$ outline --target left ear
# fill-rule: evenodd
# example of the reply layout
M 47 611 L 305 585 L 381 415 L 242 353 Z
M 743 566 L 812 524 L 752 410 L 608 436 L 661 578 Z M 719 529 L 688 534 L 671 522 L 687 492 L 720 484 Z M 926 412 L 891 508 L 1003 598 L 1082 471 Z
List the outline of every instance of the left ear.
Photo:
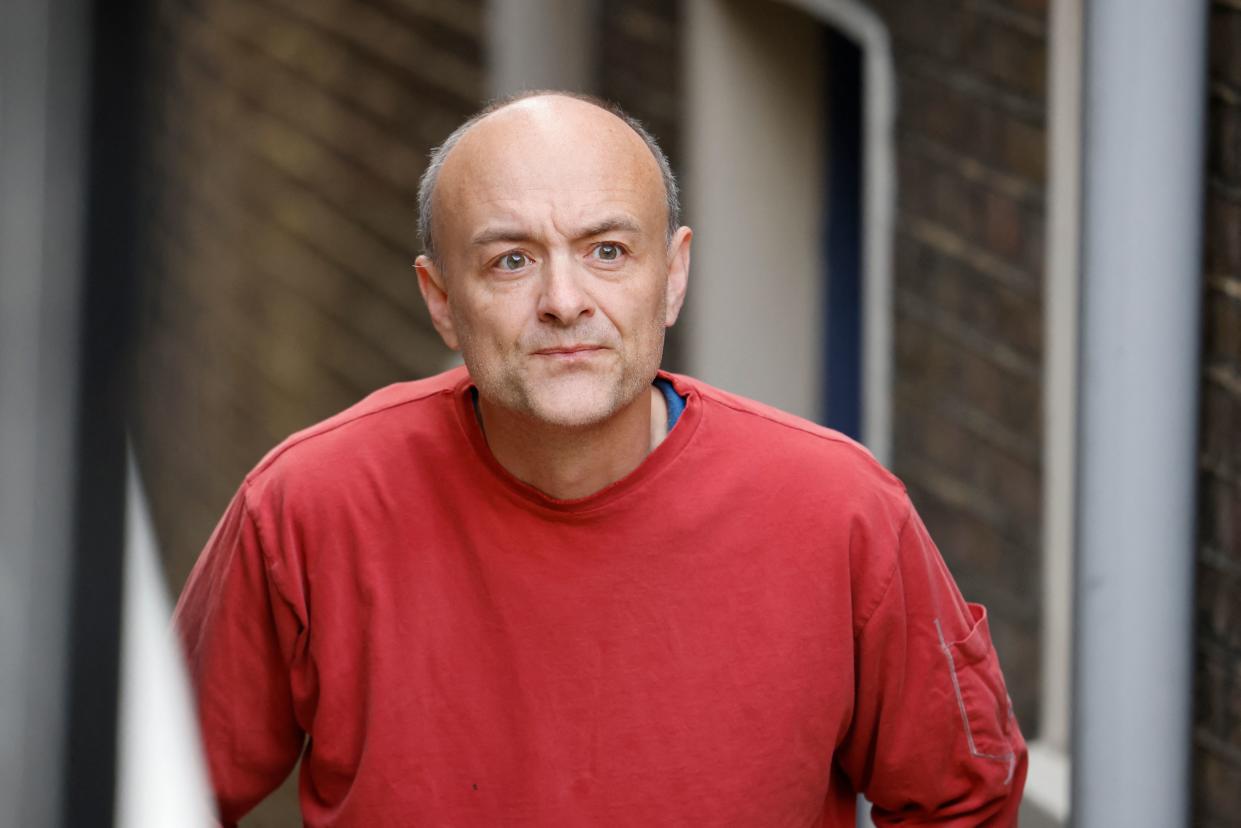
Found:
M 445 285 L 443 272 L 435 262 L 426 255 L 419 255 L 414 263 L 420 290 L 426 303 L 432 323 L 447 346 L 453 350 L 459 350 L 459 342 L 452 317 Z
M 690 265 L 690 255 L 692 231 L 688 226 L 681 226 L 675 233 L 668 247 L 668 275 L 666 283 L 666 311 L 665 326 L 670 327 L 676 322 L 685 299 Z

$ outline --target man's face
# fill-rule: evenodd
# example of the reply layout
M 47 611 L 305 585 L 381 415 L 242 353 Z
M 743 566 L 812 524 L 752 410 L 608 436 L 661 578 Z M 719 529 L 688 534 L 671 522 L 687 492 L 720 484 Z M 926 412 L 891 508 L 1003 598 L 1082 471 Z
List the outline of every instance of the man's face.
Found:
M 484 401 L 554 426 L 579 427 L 601 423 L 632 402 L 649 386 L 660 363 L 666 327 L 674 322 L 683 298 L 688 265 L 689 230 L 683 227 L 669 244 L 664 190 L 658 167 L 643 141 L 619 119 L 589 104 L 566 98 L 550 97 L 526 100 L 491 115 L 465 135 L 446 160 L 435 195 L 437 263 L 419 258 L 420 282 L 437 328 L 450 347 L 459 348 Z

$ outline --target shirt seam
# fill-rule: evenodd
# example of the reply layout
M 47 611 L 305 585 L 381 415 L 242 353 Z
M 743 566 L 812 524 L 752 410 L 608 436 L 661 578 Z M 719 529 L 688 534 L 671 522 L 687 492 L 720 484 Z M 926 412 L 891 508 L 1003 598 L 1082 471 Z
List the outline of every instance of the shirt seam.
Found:
M 903 481 L 880 463 L 865 447 L 842 435 L 827 434 L 793 423 L 789 423 L 758 410 L 738 405 L 714 394 L 703 393 L 700 388 L 700 397 L 710 401 L 737 413 L 753 416 L 775 425 L 798 432 L 819 440 L 843 446 L 864 458 L 868 463 L 882 472 L 884 476 L 899 484 L 903 492 L 905 488 Z
M 261 523 L 255 514 L 249 501 L 251 485 L 247 479 L 242 485 L 241 498 L 242 509 L 246 519 L 250 521 L 254 528 L 260 554 L 264 567 L 265 579 L 274 587 L 280 598 L 290 610 L 303 629 L 308 625 L 291 609 L 296 605 L 290 598 L 280 578 L 274 574 L 279 562 L 274 560 L 268 550 L 269 545 L 264 539 L 264 532 Z M 291 661 L 285 665 L 292 667 Z
M 250 472 L 246 475 L 245 482 L 249 482 L 263 473 L 288 452 L 304 443 L 370 417 L 387 412 L 395 408 L 424 401 L 436 395 L 452 395 L 452 389 L 434 389 L 414 398 L 396 401 L 372 410 L 358 413 L 340 422 L 324 427 L 310 426 L 311 432 L 290 437 L 267 456 Z
M 896 579 L 897 572 L 900 567 L 900 557 L 899 548 L 905 532 L 909 525 L 913 515 L 912 503 L 906 500 L 906 513 L 897 533 L 897 551 L 893 558 L 892 564 L 879 595 L 870 609 L 864 614 L 864 618 L 854 636 L 855 642 L 863 635 L 868 625 L 882 604 Z

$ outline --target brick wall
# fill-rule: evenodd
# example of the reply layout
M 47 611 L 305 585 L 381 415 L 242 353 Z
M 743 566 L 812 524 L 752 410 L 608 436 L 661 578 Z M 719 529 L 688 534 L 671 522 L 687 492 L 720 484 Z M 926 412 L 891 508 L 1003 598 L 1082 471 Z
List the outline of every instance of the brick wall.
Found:
M 1212 5 L 1210 36 L 1209 152 L 1206 186 L 1204 336 L 1199 494 L 1200 510 L 1197 627 L 1197 693 L 1195 709 L 1195 824 L 1208 828 L 1236 825 L 1241 808 L 1241 454 L 1241 3 L 1216 0 Z
M 297 0 L 166 0 L 158 4 L 152 40 L 157 69 L 150 89 L 153 208 L 149 217 L 148 286 L 143 315 L 137 438 L 172 585 L 177 589 L 243 473 L 283 436 L 350 404 L 375 387 L 440 370 L 449 356 L 428 323 L 411 266 L 416 249 L 415 194 L 427 151 L 480 104 L 485 88 L 480 37 L 482 0 L 384 0 L 304 3 Z
M 967 598 L 988 605 L 993 633 L 1019 719 L 1027 735 L 1038 733 L 1041 492 L 1042 297 L 1046 159 L 1047 10 L 1045 1 L 875 0 L 870 4 L 887 20 L 897 67 L 899 98 L 897 119 L 898 217 L 896 240 L 896 325 L 894 470 L 903 478 Z
M 244 473 L 284 436 L 351 404 L 378 386 L 439 371 L 450 357 L 429 325 L 411 266 L 416 250 L 416 188 L 428 150 L 481 104 L 486 87 L 483 65 L 483 0 L 160 0 L 152 20 L 148 178 L 153 197 L 147 221 L 146 294 L 142 304 L 135 437 L 171 587 L 176 593 Z M 292 780 L 243 823 L 251 828 L 297 823 L 295 787 Z

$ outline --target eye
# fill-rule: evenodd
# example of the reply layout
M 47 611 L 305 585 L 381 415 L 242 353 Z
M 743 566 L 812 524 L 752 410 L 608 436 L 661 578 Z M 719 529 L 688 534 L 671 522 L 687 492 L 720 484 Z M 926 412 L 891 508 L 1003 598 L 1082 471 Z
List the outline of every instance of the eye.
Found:
M 623 255 L 625 251 L 620 244 L 612 242 L 601 242 L 594 247 L 594 256 L 601 261 L 610 262 L 614 262 L 620 259 Z
M 499 269 L 506 271 L 515 271 L 520 270 L 530 264 L 531 260 L 525 253 L 514 251 L 505 254 L 497 260 L 496 265 Z

